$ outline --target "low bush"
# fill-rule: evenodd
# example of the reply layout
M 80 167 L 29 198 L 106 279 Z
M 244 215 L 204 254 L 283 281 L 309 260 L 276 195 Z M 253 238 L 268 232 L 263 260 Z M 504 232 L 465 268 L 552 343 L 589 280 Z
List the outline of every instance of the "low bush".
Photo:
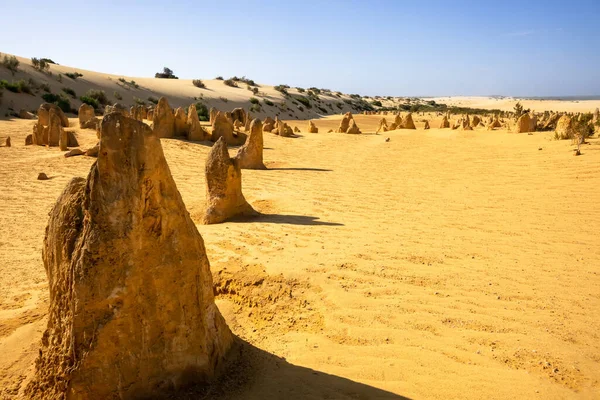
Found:
M 222 96 L 218 98 L 220 99 L 220 100 L 226 103 L 228 102 L 228 99 Z
M 238 87 L 237 82 L 232 79 L 228 79 L 223 81 L 224 84 L 231 87 Z
M 149 96 L 147 99 L 150 103 L 157 104 L 159 100 L 156 98 L 152 96 Z
M 73 89 L 65 87 L 66 88 L 62 88 L 62 91 L 67 94 L 71 96 L 73 98 L 77 98 L 76 93 Z
M 41 72 L 46 72 L 48 71 L 50 67 L 50 63 L 43 58 L 39 59 L 34 57 L 31 59 L 34 69 L 35 69 Z
M 218 80 L 222 80 L 220 81 L 224 80 L 222 76 L 218 76 L 214 79 Z
M 198 79 L 194 79 L 192 82 L 194 86 L 202 89 L 206 87 L 202 80 Z
M 88 97 L 95 99 L 99 104 L 103 106 L 108 104 L 109 102 L 107 97 L 104 91 L 102 90 L 91 89 L 86 92 L 85 96 Z
M 12 75 L 14 75 L 18 70 L 20 63 L 16 57 L 12 56 L 4 55 L 0 63 L 3 67 L 11 71 Z
M 164 67 L 162 73 L 159 72 L 155 74 L 155 78 L 168 79 L 178 79 L 178 77 L 174 75 L 173 71 L 170 68 Z
M 208 121 L 210 120 L 210 116 L 208 107 L 204 104 L 200 102 L 196 102 L 198 103 L 195 103 L 196 109 L 197 114 L 200 121 Z
M 122 100 L 123 98 L 121 94 L 119 92 L 115 91 L 114 90 L 113 97 L 114 97 L 118 100 Z
M 273 102 L 268 99 L 264 99 L 263 101 L 265 105 L 269 106 L 273 106 L 274 104 Z
M 43 91 L 48 93 L 52 90 L 50 90 L 50 86 L 47 83 L 44 83 L 40 84 L 39 88 L 43 90 Z
M 89 105 L 95 108 L 95 109 L 99 109 L 100 106 L 98 101 L 95 99 L 91 97 L 87 96 L 82 96 L 78 99 L 84 103 Z
M 313 107 L 312 106 L 311 103 L 309 99 L 303 96 L 301 96 L 297 95 L 299 96 L 294 96 L 294 97 L 298 102 L 302 103 L 305 107 L 309 109 Z
M 143 99 L 136 97 L 133 98 L 133 99 L 136 104 L 141 105 L 146 105 L 146 103 Z
M 32 94 L 32 89 L 30 83 L 29 83 L 24 80 L 20 80 L 16 82 L 14 82 L 14 81 L 10 83 L 6 80 L 2 80 L 1 82 L 0 80 L 0 87 L 6 88 L 8 90 L 15 93 L 21 93 Z
M 253 104 L 249 109 L 250 113 L 251 112 L 257 113 L 261 111 L 261 107 L 260 104 Z
M 255 104 L 259 104 L 259 100 L 257 98 L 253 97 L 252 97 L 249 99 L 250 103 Z
M 66 76 L 74 80 L 76 80 L 78 78 L 84 76 L 80 73 L 76 72 L 71 72 L 69 73 L 65 73 Z
M 287 85 L 278 85 L 274 87 L 275 90 L 280 92 L 281 93 L 285 95 L 288 95 L 287 89 L 289 89 L 289 86 Z

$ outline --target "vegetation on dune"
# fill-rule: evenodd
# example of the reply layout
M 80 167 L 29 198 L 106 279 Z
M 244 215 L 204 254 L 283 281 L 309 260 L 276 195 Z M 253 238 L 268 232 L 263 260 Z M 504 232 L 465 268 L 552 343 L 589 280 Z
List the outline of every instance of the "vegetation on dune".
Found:
M 113 93 L 113 97 L 114 97 L 118 100 L 122 100 L 123 98 L 121 94 L 119 92 L 115 91 Z
M 150 103 L 157 104 L 159 100 L 155 97 L 151 96 L 150 95 L 147 99 Z
M 200 121 L 209 121 L 210 117 L 209 110 L 207 106 L 201 102 L 196 102 L 195 105 L 197 114 Z
M 228 80 L 224 80 L 223 83 L 228 86 L 237 88 L 238 86 L 237 82 L 232 79 L 226 79 Z
M 259 104 L 259 100 L 257 98 L 253 97 L 252 97 L 249 99 L 250 103 L 255 104 Z
M 221 76 L 218 76 L 214 79 L 218 80 L 222 80 L 221 81 L 225 79 Z
M 155 78 L 168 79 L 178 79 L 178 77 L 174 75 L 173 71 L 169 68 L 168 67 L 164 67 L 163 70 L 163 72 L 159 72 L 155 73 Z
M 263 101 L 265 105 L 269 106 L 273 106 L 274 104 L 273 102 L 268 99 L 264 99 Z
M 373 106 L 382 107 L 382 105 L 381 101 L 377 100 L 372 101 L 371 103 Z
M 10 83 L 5 80 L 0 80 L 0 87 L 4 88 L 14 93 L 21 93 L 32 94 L 32 88 L 30 83 L 24 80 L 14 81 Z
M 83 76 L 83 74 L 76 72 L 71 72 L 69 73 L 65 73 L 66 76 L 74 80 L 76 80 L 78 78 Z
M 132 87 L 136 89 L 139 89 L 139 84 L 137 84 L 134 80 L 128 81 L 127 80 L 123 78 L 119 78 L 118 81 L 127 86 Z
M 202 80 L 198 79 L 194 79 L 192 82 L 194 86 L 202 89 L 206 88 L 206 86 Z
M 67 94 L 71 96 L 73 98 L 77 98 L 76 93 L 73 89 L 66 87 L 61 89 L 63 90 L 62 91 Z
M 285 95 L 288 95 L 287 89 L 288 89 L 291 87 L 287 85 L 276 85 L 278 86 L 274 86 L 274 89 Z
M 103 90 L 89 89 L 84 96 L 80 97 L 80 100 L 85 103 L 91 105 L 95 108 L 98 108 L 100 105 L 103 106 L 107 105 L 109 102 L 105 92 Z
M 48 59 L 42 58 L 39 59 L 35 57 L 34 56 L 31 60 L 34 68 L 35 69 L 41 72 L 48 72 L 50 68 L 50 62 L 48 62 Z
M 260 86 L 254 82 L 256 81 L 251 80 L 253 79 L 249 79 L 244 76 L 240 77 L 235 76 L 230 78 L 230 79 L 234 81 L 239 82 L 245 83 L 250 86 Z
M 71 108 L 71 104 L 69 98 L 64 94 L 57 95 L 52 93 L 45 93 L 42 97 L 45 102 L 55 104 L 64 112 L 69 113 L 73 113 L 76 111 Z
M 1 60 L 0 63 L 1 66 L 11 71 L 12 75 L 14 75 L 18 70 L 20 63 L 16 57 L 12 56 L 4 55 Z
M 312 108 L 312 105 L 309 99 L 306 97 L 299 95 L 297 95 L 292 97 L 307 108 L 309 109 Z

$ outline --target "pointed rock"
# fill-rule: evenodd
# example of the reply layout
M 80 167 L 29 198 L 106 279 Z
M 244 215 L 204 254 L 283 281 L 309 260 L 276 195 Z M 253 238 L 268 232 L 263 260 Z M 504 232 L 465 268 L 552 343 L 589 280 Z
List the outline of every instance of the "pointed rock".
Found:
M 242 193 L 241 184 L 241 170 L 237 160 L 229 157 L 226 140 L 222 136 L 212 148 L 209 154 L 206 162 L 205 171 L 207 186 L 207 208 L 203 220 L 203 224 L 216 224 L 238 216 L 251 216 L 257 214 L 255 210 L 248 204 Z
M 156 134 L 159 138 L 173 138 L 175 131 L 175 118 L 172 110 L 169 104 L 167 99 L 165 97 L 161 97 L 154 111 L 153 118 L 153 129 Z
M 187 125 L 187 135 L 188 140 L 195 141 L 203 141 L 208 139 L 209 135 L 207 131 L 201 126 L 197 112 L 195 104 L 189 105 L 186 125 Z
M 163 390 L 176 389 L 212 378 L 232 344 L 233 337 L 214 302 L 212 277 L 203 241 L 187 211 L 167 165 L 159 139 L 146 124 L 112 112 L 103 119 L 99 156 L 87 178 L 75 178 L 68 184 L 50 213 L 42 254 L 49 282 L 50 298 L 47 329 L 44 333 L 33 379 L 26 389 L 26 398 L 47 399 L 105 399 L 156 398 Z
M 241 146 L 235 158 L 237 160 L 238 164 L 241 169 L 266 169 L 266 168 L 263 162 L 263 137 L 262 124 L 260 119 L 254 119 L 250 125 L 250 131 L 245 144 Z

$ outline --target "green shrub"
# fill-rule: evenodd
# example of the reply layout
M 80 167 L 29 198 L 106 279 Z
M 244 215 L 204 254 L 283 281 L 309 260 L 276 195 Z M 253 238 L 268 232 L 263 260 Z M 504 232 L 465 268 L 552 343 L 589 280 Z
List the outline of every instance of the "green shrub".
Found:
M 303 104 L 306 108 L 311 109 L 312 107 L 311 103 L 309 99 L 303 96 L 298 95 L 293 97 L 299 102 Z
M 21 93 L 32 94 L 32 89 L 29 83 L 24 80 L 20 80 L 16 82 L 14 82 L 14 81 L 10 83 L 6 80 L 2 80 L 1 82 L 0 80 L 0 87 L 6 88 L 8 90 L 15 93 Z
M 336 105 L 339 109 L 343 109 L 343 104 L 339 102 L 337 103 L 336 104 Z
M 313 92 L 313 93 L 317 95 L 321 94 L 321 90 L 315 87 L 312 87 L 308 89 Z
M 194 86 L 195 86 L 202 89 L 206 87 L 202 80 L 198 79 L 194 79 L 192 82 Z
M 300 87 L 296 87 L 297 91 L 300 93 L 304 93 L 306 90 L 305 89 Z
M 219 80 L 221 80 L 222 82 L 223 78 L 222 76 L 218 76 L 214 79 Z
M 13 76 L 17 71 L 20 63 L 16 57 L 12 56 L 4 55 L 0 64 L 11 72 Z
M 156 98 L 152 96 L 149 96 L 147 99 L 150 103 L 157 104 L 159 100 Z
M 237 82 L 232 79 L 228 79 L 223 81 L 224 84 L 231 87 L 238 87 Z
M 378 107 L 382 107 L 382 105 L 381 101 L 377 100 L 373 101 L 372 100 L 371 104 Z
M 257 98 L 253 97 L 252 97 L 249 99 L 250 103 L 255 104 L 259 104 L 259 100 Z
M 65 96 L 61 95 L 55 104 L 61 109 L 64 113 L 72 112 L 71 107 L 70 100 Z
M 89 105 L 97 109 L 100 107 L 99 102 L 95 99 L 91 97 L 87 96 L 82 96 L 78 99 L 84 103 Z
M 136 104 L 141 105 L 146 105 L 146 102 L 143 100 L 139 98 L 135 97 L 133 99 Z
M 170 69 L 166 67 L 164 67 L 162 73 L 157 73 L 155 74 L 155 78 L 170 79 L 178 79 L 178 77 L 174 75 L 173 71 Z
M 229 78 L 237 82 L 241 82 L 251 86 L 259 86 L 251 79 L 249 79 L 244 76 L 243 76 L 240 78 L 237 77 L 237 76 L 233 76 L 235 77 Z
M 46 72 L 48 71 L 50 67 L 50 63 L 46 60 L 49 60 L 47 59 L 42 58 L 40 59 L 34 57 L 31 59 L 34 69 L 38 70 L 41 72 Z
M 268 99 L 264 99 L 263 101 L 265 105 L 269 106 L 273 106 L 274 104 L 273 102 Z
M 208 121 L 210 120 L 210 116 L 209 111 L 206 105 L 200 102 L 196 102 L 198 103 L 195 103 L 196 109 L 197 114 L 200 121 Z
M 62 74 L 58 74 L 57 79 L 58 82 L 62 83 Z
M 58 95 L 51 93 L 46 93 L 42 95 L 42 98 L 45 102 L 55 104 L 65 112 L 72 112 L 70 101 L 64 94 Z
M 62 91 L 67 94 L 71 96 L 73 98 L 77 98 L 76 93 L 73 89 L 65 87 L 66 88 L 62 88 Z
M 86 92 L 85 96 L 88 97 L 95 99 L 99 104 L 103 106 L 108 104 L 109 102 L 107 97 L 104 91 L 102 90 L 91 89 Z
M 261 107 L 260 104 L 253 104 L 249 109 L 250 113 L 251 112 L 257 113 L 261 111 Z
M 222 96 L 218 98 L 220 99 L 220 100 L 226 103 L 228 102 L 228 99 Z
M 275 90 L 280 92 L 281 93 L 285 95 L 288 95 L 287 89 L 289 89 L 289 86 L 287 85 L 278 85 L 274 87 Z
M 326 109 L 319 106 L 316 107 L 322 112 L 320 113 L 326 114 L 329 112 Z
M 77 72 L 72 72 L 70 73 L 65 73 L 65 75 L 74 80 L 76 80 L 78 78 L 83 76 L 83 75 Z
M 252 90 L 252 91 L 254 95 L 258 95 L 259 91 L 258 87 L 254 87 Z
M 114 97 L 118 100 L 122 100 L 123 98 L 121 94 L 119 92 L 115 91 L 114 90 L 113 97 Z
M 59 96 L 52 93 L 46 93 L 41 96 L 44 101 L 48 103 L 54 103 L 58 101 L 59 97 Z

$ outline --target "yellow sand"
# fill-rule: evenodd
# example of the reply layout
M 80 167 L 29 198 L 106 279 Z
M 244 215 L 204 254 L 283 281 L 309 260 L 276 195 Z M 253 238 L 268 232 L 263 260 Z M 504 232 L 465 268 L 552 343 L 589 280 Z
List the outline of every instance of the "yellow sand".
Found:
M 600 224 L 600 143 L 596 138 L 582 148 L 581 157 L 574 157 L 569 141 L 550 141 L 551 133 L 519 134 L 478 129 L 472 131 L 422 130 L 422 116 L 414 117 L 419 130 L 359 135 L 325 133 L 339 124 L 339 116 L 316 121 L 319 134 L 306 134 L 307 121 L 287 121 L 303 130 L 299 138 L 282 138 L 265 132 L 265 171 L 243 170 L 243 191 L 250 204 L 267 215 L 252 221 L 198 227 L 205 241 L 216 284 L 221 274 L 256 277 L 257 290 L 250 296 L 219 295 L 218 304 L 235 333 L 259 349 L 262 356 L 281 356 L 253 377 L 224 398 L 398 398 L 531 398 L 599 398 L 600 356 L 600 251 L 597 243 Z M 49 210 L 71 176 L 85 176 L 94 160 L 86 157 L 64 158 L 59 150 L 23 145 L 33 121 L 0 121 L 0 137 L 11 135 L 14 147 L 0 150 L 0 398 L 13 399 L 31 369 L 46 320 L 48 290 L 40 252 Z M 177 140 L 162 140 L 166 156 L 179 189 L 194 221 L 203 211 L 205 191 L 204 162 L 209 146 Z M 377 128 L 380 116 L 355 116 L 361 131 L 371 133 Z M 78 131 L 83 148 L 96 143 L 93 131 Z M 286 295 L 269 296 L 262 279 L 275 291 Z M 36 181 L 41 170 L 53 179 Z

